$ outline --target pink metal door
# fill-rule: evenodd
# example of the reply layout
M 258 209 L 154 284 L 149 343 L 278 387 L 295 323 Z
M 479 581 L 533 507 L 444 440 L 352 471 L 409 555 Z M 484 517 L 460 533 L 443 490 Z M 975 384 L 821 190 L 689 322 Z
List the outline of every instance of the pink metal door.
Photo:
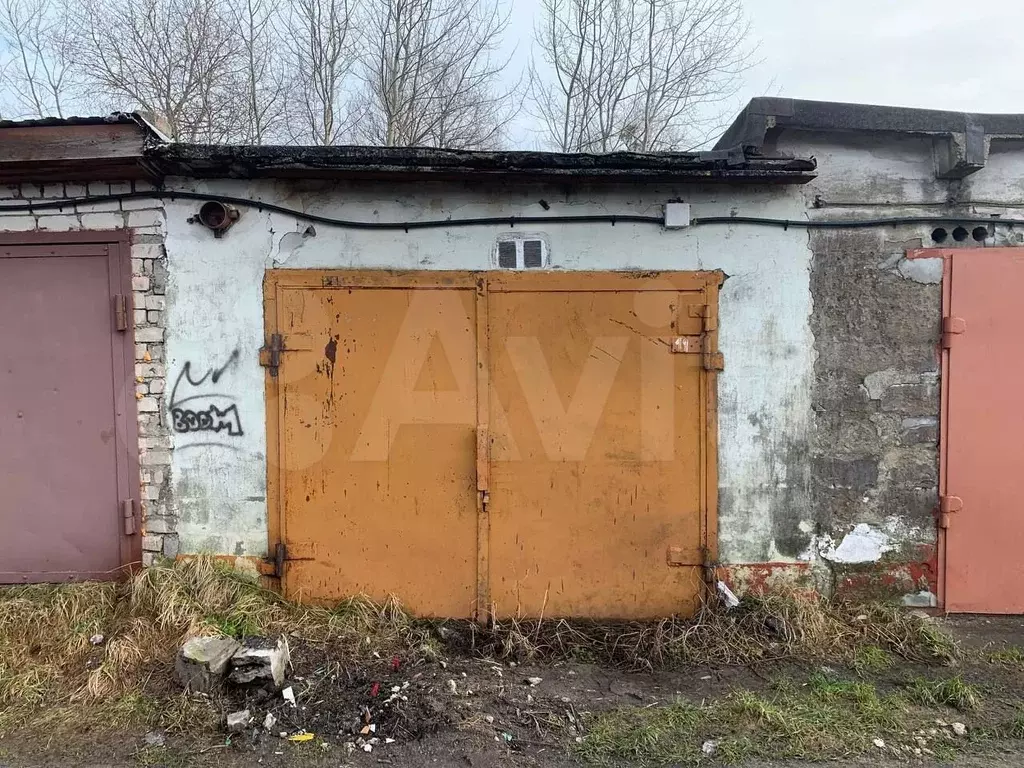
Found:
M 944 444 L 945 470 L 941 525 L 945 533 L 945 610 L 962 613 L 1024 613 L 1024 447 L 1024 400 L 1021 396 L 1021 384 L 1024 380 L 1024 303 L 1024 249 L 962 249 L 947 254 L 950 268 L 944 322 L 944 346 L 948 348 L 946 369 Z
M 124 564 L 135 559 L 138 537 L 131 534 L 135 504 L 132 486 L 138 487 L 130 323 L 118 322 L 115 296 L 130 288 L 130 274 L 122 257 L 124 246 L 121 242 L 88 242 L 85 235 L 58 237 L 65 242 L 38 244 L 39 236 L 19 236 L 20 244 L 10 244 L 10 235 L 0 238 L 0 583 L 115 578 Z

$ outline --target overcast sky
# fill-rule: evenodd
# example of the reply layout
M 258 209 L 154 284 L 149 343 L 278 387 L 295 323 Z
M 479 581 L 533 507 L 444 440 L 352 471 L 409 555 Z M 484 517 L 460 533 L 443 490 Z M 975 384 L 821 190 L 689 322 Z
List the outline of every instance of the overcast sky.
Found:
M 759 65 L 748 74 L 746 87 L 736 96 L 735 112 L 753 96 L 773 95 L 797 98 L 870 103 L 977 112 L 1024 112 L 1024 47 L 1020 41 L 1024 30 L 1024 3 L 1019 0 L 745 0 L 745 8 L 752 25 L 752 37 L 760 42 Z M 512 35 L 520 39 L 514 62 L 518 71 L 529 61 L 529 42 L 535 15 L 539 12 L 539 0 L 513 0 Z M 524 134 L 523 144 L 533 143 Z M 520 132 L 526 128 L 521 118 Z

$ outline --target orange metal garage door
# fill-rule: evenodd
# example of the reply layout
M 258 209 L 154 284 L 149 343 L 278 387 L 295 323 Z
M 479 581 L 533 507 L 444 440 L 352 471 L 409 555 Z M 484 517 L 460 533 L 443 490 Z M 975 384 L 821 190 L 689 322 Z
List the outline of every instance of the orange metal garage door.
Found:
M 270 534 L 286 595 L 306 600 L 333 600 L 359 593 L 381 600 L 395 594 L 413 613 L 437 616 L 534 615 L 638 618 L 690 613 L 703 588 L 703 565 L 715 558 L 715 387 L 718 273 L 459 273 L 321 272 L 281 270 L 268 273 L 266 289 Z

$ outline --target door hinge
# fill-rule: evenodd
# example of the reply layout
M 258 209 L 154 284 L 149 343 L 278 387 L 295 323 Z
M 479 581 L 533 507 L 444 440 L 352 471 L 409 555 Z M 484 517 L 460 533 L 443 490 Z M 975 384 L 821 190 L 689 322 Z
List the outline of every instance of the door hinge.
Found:
M 279 579 L 283 578 L 285 565 L 287 558 L 287 546 L 283 543 L 277 543 L 272 554 L 262 560 L 259 568 L 261 575 Z
M 128 306 L 127 295 L 119 294 L 113 297 L 115 326 L 116 330 L 120 332 L 124 332 L 128 330 Z
M 720 372 L 724 370 L 724 355 L 720 352 L 705 352 L 702 357 L 702 364 L 705 371 Z
M 955 336 L 965 333 L 966 329 L 966 321 L 960 317 L 944 317 L 942 323 L 942 328 L 941 345 L 943 349 L 950 349 L 953 343 Z
M 724 370 L 724 355 L 714 348 L 712 333 L 717 330 L 718 324 L 717 313 L 713 307 L 705 305 L 691 307 L 691 316 L 699 316 L 702 321 L 702 333 L 698 336 L 680 336 L 672 339 L 670 348 L 673 353 L 682 354 L 700 354 L 702 358 L 702 366 L 704 370 L 717 372 Z
M 681 566 L 689 564 L 685 548 L 681 546 L 670 545 L 667 547 L 666 558 L 666 562 L 668 566 Z
M 281 354 L 285 348 L 282 334 L 276 333 L 270 335 L 268 342 L 259 352 L 259 362 L 261 366 L 267 367 L 271 376 L 276 377 L 279 369 L 281 358 Z
M 135 535 L 137 531 L 134 499 L 126 499 L 121 502 L 121 508 L 123 524 L 123 529 L 124 535 L 128 536 Z
M 712 335 L 718 328 L 718 316 L 717 307 L 705 304 L 702 308 L 702 366 L 705 371 L 719 372 L 724 370 L 724 355 L 717 350 L 717 345 L 712 343 L 713 339 L 718 338 Z
M 950 527 L 951 515 L 962 511 L 963 507 L 963 501 L 959 496 L 941 496 L 938 511 L 938 524 L 939 528 L 946 529 Z

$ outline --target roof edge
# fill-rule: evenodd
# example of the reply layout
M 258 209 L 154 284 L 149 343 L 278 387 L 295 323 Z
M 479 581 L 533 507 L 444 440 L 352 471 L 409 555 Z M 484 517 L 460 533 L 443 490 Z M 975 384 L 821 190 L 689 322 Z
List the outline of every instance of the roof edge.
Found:
M 990 138 L 1024 138 L 1024 114 L 999 114 L 956 112 L 915 108 L 769 97 L 755 97 L 749 102 L 715 145 L 715 151 L 761 152 L 770 133 L 786 128 L 819 131 L 872 132 L 929 136 L 936 138 L 936 175 L 940 178 L 961 178 L 984 167 Z
M 637 153 L 579 154 L 521 151 L 473 151 L 414 147 L 233 145 L 165 144 L 147 149 L 146 161 L 165 175 L 200 178 L 323 177 L 348 177 L 413 176 L 419 177 L 510 176 L 640 179 L 668 179 L 713 181 L 805 183 L 815 177 L 816 163 L 811 159 L 748 157 L 742 152 L 729 150 L 691 153 Z

